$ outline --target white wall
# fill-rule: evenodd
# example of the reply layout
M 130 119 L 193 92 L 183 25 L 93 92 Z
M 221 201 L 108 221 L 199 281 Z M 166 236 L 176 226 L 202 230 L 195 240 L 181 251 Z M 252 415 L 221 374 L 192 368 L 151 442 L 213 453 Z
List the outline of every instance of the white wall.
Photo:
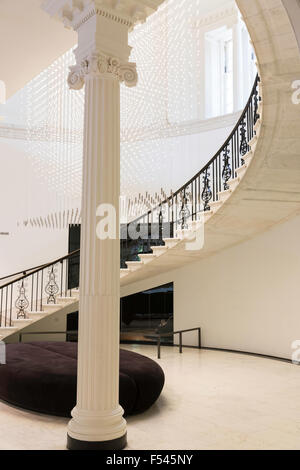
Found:
M 36 266 L 53 260 L 66 254 L 68 250 L 68 229 L 58 230 L 42 228 L 25 228 L 23 225 L 17 226 L 17 222 L 27 219 L 29 208 L 29 187 L 31 179 L 28 173 L 28 158 L 24 150 L 24 142 L 16 140 L 0 139 L 0 232 L 9 232 L 8 236 L 4 235 L 0 235 L 0 277 L 6 276 L 18 271 Z
M 67 230 L 35 229 L 26 228 L 12 231 L 9 236 L 0 236 L 0 277 L 7 276 L 19 271 L 41 265 L 62 257 L 68 253 L 68 235 Z
M 121 193 L 130 198 L 136 196 L 140 193 L 144 195 L 147 190 L 150 194 L 159 193 L 161 188 L 169 195 L 171 190 L 176 191 L 204 167 L 220 148 L 229 135 L 240 116 L 239 112 L 224 117 L 216 118 L 199 123 L 190 124 L 186 126 L 188 131 L 183 128 L 183 135 L 167 137 L 162 140 L 145 140 L 127 144 L 123 143 L 120 149 L 123 153 L 121 161 Z M 133 176 L 131 180 L 128 175 L 126 155 L 130 155 Z M 152 161 L 151 165 L 141 164 L 148 152 Z
M 225 127 L 203 132 L 194 135 L 182 136 L 172 138 L 172 143 L 174 147 L 174 151 L 166 169 L 167 173 L 170 178 L 170 189 L 173 189 L 173 192 L 177 190 L 203 168 L 221 147 L 230 134 L 234 125 L 234 124 L 230 127 Z
M 202 332 L 203 346 L 246 351 L 282 357 L 291 358 L 291 343 L 300 337 L 300 215 L 283 224 L 279 225 L 249 241 L 177 270 L 122 289 L 122 296 L 148 288 L 173 281 L 175 289 L 174 306 L 175 330 L 201 326 Z M 196 344 L 196 334 L 190 333 L 184 339 L 185 344 Z
M 0 236 L 0 278 L 18 271 L 51 261 L 66 254 L 68 250 L 68 229 L 57 230 L 48 228 L 34 228 L 24 227 L 23 221 L 31 217 L 44 216 L 57 207 L 54 193 L 52 206 L 50 191 L 44 188 L 45 181 L 38 178 L 33 171 L 31 163 L 26 152 L 26 142 L 18 139 L 8 139 L 0 138 L 0 199 L 1 203 L 0 218 L 0 232 L 9 232 L 9 236 Z M 225 118 L 215 119 L 209 121 L 199 129 L 203 132 L 174 137 L 166 138 L 162 152 L 165 152 L 165 158 L 160 158 L 153 167 L 153 175 L 141 168 L 138 187 L 131 182 L 131 194 L 144 193 L 146 189 L 151 193 L 159 192 L 162 186 L 168 194 L 171 189 L 175 191 L 198 172 L 209 160 L 220 147 L 229 134 L 238 118 L 238 113 Z M 143 142 L 135 148 L 136 162 L 133 171 L 137 173 L 144 143 Z M 156 178 L 159 170 L 160 178 Z M 153 146 L 152 140 L 148 145 Z M 30 188 L 35 184 L 35 189 Z M 16 222 L 20 222 L 19 228 Z
M 297 40 L 300 48 L 300 1 L 298 0 L 283 0 L 283 3 L 286 9 L 294 29 Z

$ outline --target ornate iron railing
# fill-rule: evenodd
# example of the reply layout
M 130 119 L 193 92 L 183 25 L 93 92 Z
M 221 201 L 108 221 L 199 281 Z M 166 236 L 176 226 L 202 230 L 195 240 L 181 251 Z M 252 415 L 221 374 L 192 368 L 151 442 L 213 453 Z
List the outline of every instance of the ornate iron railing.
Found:
M 178 228 L 183 229 L 188 228 L 188 220 L 197 220 L 198 215 L 209 210 L 212 202 L 218 201 L 220 192 L 228 190 L 229 188 L 228 181 L 237 177 L 236 170 L 245 164 L 244 158 L 250 149 L 249 144 L 255 134 L 255 125 L 260 117 L 259 114 L 259 103 L 261 99 L 259 92 L 259 83 L 261 78 L 257 75 L 248 101 L 241 116 L 227 140 L 213 157 L 195 176 L 169 197 L 163 201 L 153 209 L 134 220 L 131 224 L 135 224 L 141 226 L 147 226 L 150 224 L 156 224 L 162 228 L 163 238 L 168 238 L 173 236 Z M 165 225 L 170 223 L 168 237 L 165 236 Z
M 134 224 L 137 228 L 136 232 L 140 231 L 141 235 L 135 242 L 136 250 L 128 233 L 123 238 L 121 246 L 125 252 L 129 245 L 130 262 L 137 260 L 142 247 L 144 253 L 151 252 L 150 245 L 163 244 L 163 238 L 174 238 L 178 229 L 187 229 L 190 221 L 197 221 L 203 213 L 210 210 L 212 202 L 218 201 L 220 193 L 229 189 L 229 181 L 237 178 L 237 169 L 245 164 L 244 158 L 250 149 L 249 144 L 256 132 L 255 125 L 259 118 L 259 103 L 261 99 L 259 91 L 260 77 L 257 75 L 248 101 L 238 121 L 230 135 L 222 146 L 209 162 L 190 180 L 174 193 L 151 210 L 131 222 L 131 231 Z M 156 233 L 154 237 L 150 235 L 154 226 Z M 121 261 L 124 267 L 124 260 L 121 255 Z M 145 237 L 149 241 L 145 245 Z
M 259 84 L 260 80 L 257 76 L 250 96 L 245 108 L 231 134 L 216 154 L 196 175 L 177 191 L 157 206 L 127 225 L 122 225 L 121 250 L 121 267 L 126 267 L 125 261 L 134 261 L 139 259 L 139 253 L 151 253 L 151 246 L 164 244 L 164 239 L 175 237 L 177 229 L 187 229 L 190 221 L 197 221 L 202 214 L 210 210 L 211 203 L 219 200 L 219 194 L 229 189 L 229 181 L 237 177 L 237 169 L 244 165 L 244 157 L 250 149 L 249 144 L 255 133 L 255 125 L 259 118 Z M 30 312 L 43 311 L 44 304 L 55 304 L 57 297 L 72 296 L 72 289 L 79 287 L 79 265 L 80 249 L 51 263 L 34 268 L 22 273 L 17 273 L 0 280 L 15 278 L 0 287 L 0 327 L 12 326 L 14 319 L 26 319 Z M 140 235 L 133 240 L 130 234 L 133 226 L 136 230 Z
M 13 321 L 17 319 L 27 319 L 31 312 L 44 312 L 44 305 L 53 305 L 57 303 L 57 297 L 72 297 L 72 290 L 78 287 L 79 283 L 79 279 L 78 275 L 79 269 L 79 259 L 80 249 L 50 263 L 34 268 L 29 269 L 28 272 L 24 271 L 22 275 L 0 286 L 0 327 L 8 327 L 13 326 Z

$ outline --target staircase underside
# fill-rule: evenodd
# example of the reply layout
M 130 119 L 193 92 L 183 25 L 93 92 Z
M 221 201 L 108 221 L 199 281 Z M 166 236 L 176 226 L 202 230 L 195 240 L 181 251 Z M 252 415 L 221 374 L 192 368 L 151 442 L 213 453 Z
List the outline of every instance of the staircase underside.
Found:
M 294 31 L 289 18 L 281 0 L 236 0 L 248 28 L 257 56 L 260 76 L 263 103 L 261 119 L 257 126 L 258 138 L 252 147 L 253 154 L 248 157 L 246 172 L 242 169 L 239 180 L 231 183 L 231 191 L 224 196 L 223 204 L 212 209 L 213 214 L 205 221 L 205 240 L 201 251 L 185 251 L 185 242 L 179 243 L 176 247 L 167 250 L 158 258 L 121 278 L 121 286 L 125 286 L 198 260 L 247 240 L 277 224 L 285 221 L 300 211 L 300 106 L 292 103 L 292 82 L 300 79 L 300 55 Z

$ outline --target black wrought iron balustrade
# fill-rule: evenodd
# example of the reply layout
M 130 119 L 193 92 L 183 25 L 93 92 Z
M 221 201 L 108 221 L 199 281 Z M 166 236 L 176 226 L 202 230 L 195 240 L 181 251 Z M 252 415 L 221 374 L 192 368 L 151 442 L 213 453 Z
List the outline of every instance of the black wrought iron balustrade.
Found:
M 56 305 L 58 297 L 71 297 L 73 288 L 78 287 L 79 257 L 80 249 L 64 257 L 58 259 L 53 262 L 41 266 L 36 268 L 31 268 L 28 272 L 24 272 L 15 279 L 0 286 L 0 327 L 8 327 L 13 326 L 14 320 L 28 319 L 31 312 L 43 312 L 45 309 L 45 305 Z
M 260 77 L 257 75 L 248 101 L 238 121 L 229 137 L 214 156 L 196 175 L 177 191 L 153 209 L 133 221 L 131 225 L 142 228 L 143 234 L 136 241 L 136 249 L 131 241 L 131 248 L 133 255 L 138 259 L 139 246 L 145 246 L 145 239 L 151 242 L 152 246 L 156 244 L 163 244 L 163 238 L 173 238 L 178 230 L 183 230 L 189 228 L 189 222 L 199 220 L 203 214 L 211 209 L 211 203 L 219 201 L 219 194 L 230 189 L 229 182 L 237 177 L 237 170 L 245 164 L 244 156 L 251 150 L 249 144 L 255 135 L 255 126 L 259 118 L 259 103 L 261 99 L 259 91 Z M 159 236 L 154 238 L 150 234 L 157 225 Z M 150 252 L 150 244 L 148 243 L 145 253 Z M 126 240 L 131 239 L 128 233 Z M 145 232 L 148 236 L 144 237 Z
M 143 224 L 139 223 L 135 224 L 134 221 L 131 225 L 131 232 L 128 228 L 128 225 L 125 224 L 121 226 L 121 233 L 122 235 L 120 243 L 120 250 L 121 254 L 120 259 L 120 268 L 126 268 L 126 261 L 140 261 L 139 254 L 151 253 L 151 247 L 156 246 L 163 245 L 163 237 L 167 238 L 165 235 L 170 231 L 170 224 L 169 224 L 159 220 L 156 222 Z M 174 237 L 171 232 L 169 238 Z

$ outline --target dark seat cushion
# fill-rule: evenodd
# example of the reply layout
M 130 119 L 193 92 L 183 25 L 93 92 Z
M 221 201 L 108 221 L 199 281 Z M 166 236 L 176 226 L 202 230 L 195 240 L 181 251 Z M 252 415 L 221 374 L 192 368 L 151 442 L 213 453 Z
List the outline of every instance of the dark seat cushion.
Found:
M 70 417 L 70 413 L 76 402 L 77 364 L 77 343 L 47 342 L 8 344 L 6 348 L 6 365 L 0 365 L 0 399 L 19 407 L 34 411 L 53 415 Z M 139 354 L 121 349 L 120 354 L 120 403 L 127 415 L 139 413 L 148 409 L 158 398 L 164 385 L 164 374 L 160 366 L 152 360 Z

